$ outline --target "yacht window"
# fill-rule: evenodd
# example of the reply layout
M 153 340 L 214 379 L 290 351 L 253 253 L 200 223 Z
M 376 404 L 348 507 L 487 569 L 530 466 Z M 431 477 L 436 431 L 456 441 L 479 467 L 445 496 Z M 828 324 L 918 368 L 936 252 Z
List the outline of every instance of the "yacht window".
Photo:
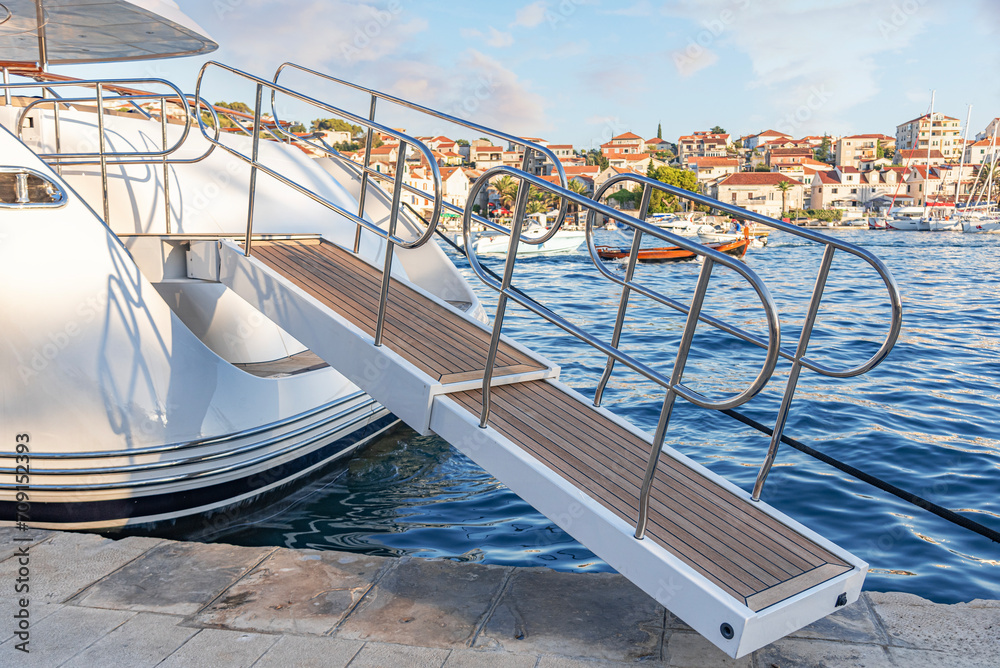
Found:
M 17 167 L 0 167 L 0 208 L 55 207 L 63 206 L 66 201 L 66 194 L 60 187 L 43 174 L 27 168 Z

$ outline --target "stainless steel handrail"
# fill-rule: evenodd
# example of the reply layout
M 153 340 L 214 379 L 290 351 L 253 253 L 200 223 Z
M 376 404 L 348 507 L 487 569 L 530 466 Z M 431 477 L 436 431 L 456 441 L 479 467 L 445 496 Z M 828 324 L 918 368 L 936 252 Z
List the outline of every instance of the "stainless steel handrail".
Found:
M 415 138 L 310 97 L 216 61 L 207 61 L 200 70 L 197 79 L 195 95 L 199 97 L 206 73 L 213 67 L 253 83 L 256 87 L 252 152 L 250 156 L 208 135 L 202 118 L 197 118 L 202 134 L 212 143 L 251 166 L 248 202 L 247 229 L 245 240 L 245 256 L 252 256 L 252 233 L 257 172 L 261 171 L 299 192 L 325 207 L 336 212 L 380 237 L 386 241 L 379 306 L 374 338 L 374 344 L 381 347 L 394 247 L 415 248 L 423 245 L 433 234 L 440 216 L 442 197 L 442 185 L 438 167 L 429 148 Z M 399 140 L 388 229 L 384 230 L 376 224 L 364 219 L 362 211 L 357 215 L 263 164 L 259 159 L 259 153 L 263 92 L 265 88 L 289 97 L 368 128 L 370 132 L 377 131 Z M 405 240 L 396 235 L 405 168 L 406 151 L 410 145 L 424 155 L 432 175 L 435 202 L 430 226 L 413 241 Z M 280 122 L 276 122 L 275 127 L 280 128 Z
M 623 174 L 609 178 L 593 196 L 598 201 L 612 185 L 627 181 L 635 182 L 643 186 L 643 207 L 640 217 L 645 217 L 650 192 L 654 189 L 716 209 L 745 220 L 750 220 L 826 246 L 795 351 L 779 350 L 779 355 L 793 363 L 779 409 L 767 454 L 758 474 L 752 496 L 755 501 L 759 500 L 766 479 L 775 459 L 802 366 L 829 377 L 844 378 L 860 375 L 877 366 L 888 354 L 898 337 L 902 322 L 901 296 L 893 275 L 879 258 L 864 248 L 695 193 L 639 175 Z M 881 346 L 868 360 L 856 366 L 847 368 L 834 368 L 809 359 L 805 356 L 836 249 L 860 258 L 872 266 L 883 281 L 888 292 L 891 309 L 889 329 Z M 592 211 L 588 217 L 588 247 L 600 271 L 612 280 L 625 286 L 615 332 L 617 337 L 620 330 L 629 288 L 647 296 L 677 308 L 677 304 L 659 295 L 630 286 L 600 264 L 592 239 L 593 215 Z M 708 316 L 701 316 L 702 321 L 724 330 L 756 346 L 766 347 L 758 337 Z M 598 403 L 614 363 L 610 358 L 595 396 Z M 627 281 L 631 277 L 640 238 L 637 231 L 630 257 Z M 675 243 L 683 238 L 670 235 Z
M 392 95 L 372 89 L 290 62 L 285 62 L 277 68 L 273 80 L 276 84 L 285 69 L 291 69 L 368 94 L 370 98 L 370 111 L 369 120 L 374 122 L 377 100 L 383 100 L 417 112 L 497 138 L 514 145 L 524 146 L 525 150 L 522 167 L 528 163 L 530 149 L 545 156 L 555 166 L 562 188 L 567 188 L 568 184 L 564 169 L 560 161 L 551 150 L 544 146 L 513 135 L 444 113 Z M 523 242 L 540 244 L 548 240 L 558 232 L 564 222 L 568 209 L 569 201 L 561 200 L 559 215 L 549 232 L 542 236 L 531 239 L 522 237 Z M 371 133 L 368 133 L 360 201 L 363 208 L 366 189 L 367 177 L 370 172 L 368 159 L 371 149 Z M 509 229 L 481 218 L 481 223 L 500 232 L 509 233 Z M 303 142 L 320 150 L 327 150 L 314 143 L 279 130 L 290 138 Z M 272 94 L 272 116 L 278 121 L 274 95 Z M 464 209 L 448 206 L 457 213 L 464 213 Z
M 463 230 L 468 259 L 473 270 L 484 283 L 498 292 L 498 305 L 482 384 L 483 400 L 479 426 L 486 428 L 489 419 L 492 373 L 498 350 L 507 301 L 512 300 L 591 346 L 667 389 L 639 496 L 639 512 L 636 524 L 636 539 L 644 536 L 648 517 L 649 495 L 675 400 L 678 395 L 699 406 L 719 410 L 732 408 L 746 402 L 761 390 L 770 378 L 777 362 L 780 345 L 780 324 L 777 308 L 767 288 L 757 274 L 742 262 L 708 247 L 661 230 L 651 224 L 537 177 L 502 165 L 486 171 L 473 185 L 469 198 L 470 203 L 492 176 L 506 174 L 561 197 L 588 210 L 587 244 L 593 249 L 593 223 L 597 213 L 619 221 L 636 230 L 636 239 L 643 233 L 671 242 L 704 258 L 690 307 L 670 303 L 688 314 L 671 375 L 667 377 L 618 348 L 617 335 L 611 346 L 606 344 L 524 294 L 512 288 L 511 283 L 527 201 L 528 188 L 519 188 L 503 277 L 499 283 L 485 272 L 472 246 L 471 207 L 466 207 Z M 768 329 L 765 359 L 757 376 L 742 392 L 720 400 L 714 400 L 682 384 L 683 374 L 715 263 L 731 268 L 744 278 L 757 293 L 765 313 Z M 629 264 L 634 267 L 639 244 L 634 242 Z M 643 199 L 643 216 L 649 202 L 648 192 Z M 600 269 L 603 265 L 594 251 L 594 262 Z M 634 286 L 630 276 L 624 284 L 626 288 Z M 623 319 L 624 311 L 620 309 L 619 318 Z M 620 335 L 621 327 L 616 325 L 616 332 Z
M 162 164 L 166 234 L 171 232 L 171 221 L 169 165 L 198 163 L 208 157 L 215 148 L 212 144 L 199 156 L 181 159 L 169 157 L 183 146 L 190 132 L 192 111 L 186 95 L 173 84 L 163 79 L 153 78 L 110 80 L 78 80 L 20 83 L 10 83 L 8 73 L 5 67 L 2 86 L 5 92 L 5 102 L 10 104 L 10 89 L 23 89 L 40 88 L 53 97 L 42 97 L 27 104 L 18 115 L 14 126 L 18 138 L 22 138 L 24 119 L 38 106 L 52 104 L 55 129 L 56 153 L 37 154 L 59 170 L 62 166 L 100 164 L 101 171 L 104 220 L 110 224 L 110 208 L 107 166 L 112 165 L 145 164 L 156 159 Z M 160 114 L 162 151 L 106 151 L 105 125 L 105 102 L 127 103 L 150 119 L 150 114 L 137 104 L 136 100 L 159 100 Z M 60 105 L 91 103 L 96 105 L 99 151 L 87 153 L 62 153 L 61 148 L 61 130 Z M 184 125 L 180 138 L 168 147 L 166 106 L 168 102 L 183 108 Z M 54 89 L 68 87 L 94 87 L 94 97 L 62 98 Z M 159 94 L 131 91 L 123 92 L 125 85 L 160 85 L 170 89 L 172 93 Z M 194 98 L 194 105 L 198 112 L 204 107 L 211 113 L 218 137 L 220 125 L 213 106 L 199 98 Z M 106 89 L 116 93 L 116 97 L 104 98 Z

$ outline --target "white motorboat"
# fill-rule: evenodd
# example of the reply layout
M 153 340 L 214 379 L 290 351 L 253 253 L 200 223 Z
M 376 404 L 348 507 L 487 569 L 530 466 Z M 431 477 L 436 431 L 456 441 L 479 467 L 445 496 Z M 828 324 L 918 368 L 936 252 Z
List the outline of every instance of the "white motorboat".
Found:
M 962 231 L 965 233 L 990 234 L 1000 234 L 1000 217 L 980 216 L 962 220 Z
M 733 241 L 747 236 L 750 241 L 749 248 L 763 248 L 767 243 L 770 232 L 769 230 L 752 227 L 746 234 L 743 230 L 737 231 L 724 230 L 716 226 L 707 225 L 703 225 L 697 228 L 697 235 L 700 242 L 705 243 L 720 243 Z
M 550 238 L 541 243 L 532 242 L 541 238 L 551 230 L 538 221 L 533 219 L 522 232 L 522 238 L 518 244 L 517 255 L 544 255 L 565 254 L 577 252 L 586 240 L 586 233 L 582 231 L 559 230 Z M 484 234 L 478 237 L 473 243 L 476 253 L 491 255 L 506 255 L 509 250 L 509 236 Z
M 63 528 L 129 527 L 221 512 L 293 483 L 343 457 L 398 423 L 397 418 L 281 327 L 223 285 L 190 277 L 199 249 L 222 238 L 240 238 L 246 228 L 249 167 L 199 133 L 192 98 L 156 79 L 78 85 L 34 66 L 36 62 L 107 62 L 211 52 L 217 45 L 169 1 L 101 2 L 45 3 L 44 28 L 38 30 L 35 2 L 4 2 L 11 14 L 5 25 L 31 34 L 32 40 L 0 35 L 0 60 L 5 61 L 5 81 L 13 79 L 0 104 L 0 275 L 7 288 L 0 292 L 0 364 L 0 419 L 4 456 L 0 506 L 4 522 L 19 519 L 18 504 L 30 489 L 31 526 Z M 304 232 L 351 247 L 357 239 L 360 257 L 381 263 L 386 241 L 271 177 L 256 179 L 254 233 L 284 239 Z M 258 156 L 284 178 L 347 210 L 357 211 L 361 179 L 348 165 L 310 158 L 293 145 L 272 141 L 254 142 L 251 134 L 227 134 L 222 141 L 233 150 Z M 397 249 L 392 272 L 485 319 L 475 294 L 440 249 L 430 243 L 413 250 Z M 375 221 L 386 218 L 392 202 L 379 189 L 368 187 L 365 213 Z M 102 23 L 102 31 L 67 30 L 79 21 Z M 420 224 L 404 216 L 399 221 L 401 233 L 416 233 Z M 20 71 L 47 83 L 44 92 L 34 80 L 10 77 Z M 30 463 L 30 477 L 15 469 L 15 459 Z M 46 56 L 38 59 L 36 31 L 46 47 Z
M 890 210 L 885 220 L 886 230 L 907 231 L 916 231 L 929 230 L 929 226 L 924 219 L 924 207 L 895 207 Z
M 928 231 L 962 231 L 962 221 L 956 218 L 927 218 L 922 222 L 926 223 Z

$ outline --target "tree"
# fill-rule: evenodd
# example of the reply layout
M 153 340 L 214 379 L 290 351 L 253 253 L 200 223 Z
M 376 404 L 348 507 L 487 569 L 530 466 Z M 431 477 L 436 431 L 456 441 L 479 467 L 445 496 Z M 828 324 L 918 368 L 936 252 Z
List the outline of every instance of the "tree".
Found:
M 814 151 L 814 155 L 815 159 L 821 162 L 829 162 L 832 156 L 830 149 L 831 149 L 831 143 L 828 135 L 825 133 L 819 148 Z
M 590 149 L 586 154 L 586 159 L 587 165 L 597 165 L 603 170 L 608 167 L 608 159 L 603 155 L 599 149 Z
M 501 204 L 508 208 L 512 205 L 518 190 L 518 182 L 508 175 L 503 175 L 493 181 L 492 185 L 497 191 L 500 198 Z
M 635 202 L 636 198 L 636 194 L 627 188 L 623 188 L 607 196 L 607 198 L 618 203 L 620 208 L 625 208 Z
M 290 126 L 289 131 L 295 133 L 305 133 L 307 130 L 305 126 L 300 122 L 296 121 Z
M 470 146 L 470 142 L 468 140 L 464 139 L 459 139 L 455 141 L 457 145 L 465 147 Z
M 753 171 L 758 172 L 770 172 L 771 168 L 767 165 L 762 163 L 763 164 L 760 164 L 756 165 Z
M 725 134 L 725 129 L 718 125 L 714 125 L 709 131 L 710 133 L 715 134 Z
M 656 167 L 646 173 L 649 178 L 689 191 L 696 192 L 698 186 L 697 177 L 693 171 L 668 167 Z M 678 198 L 674 195 L 663 192 L 659 190 L 654 190 L 651 195 L 648 213 L 664 213 L 680 210 Z
M 360 136 L 364 131 L 361 126 L 351 124 L 341 119 L 334 118 L 316 119 L 311 122 L 311 131 L 341 131 L 350 132 L 352 137 Z
M 658 123 L 657 134 L 658 135 L 656 135 L 658 139 L 662 139 L 662 128 L 661 123 Z
M 885 147 L 881 145 L 881 141 L 877 139 L 876 141 L 875 154 L 876 159 L 883 158 L 885 157 Z
M 775 187 L 780 191 L 782 196 L 782 217 L 786 216 L 787 208 L 787 196 L 788 192 L 792 187 L 792 182 L 785 180 L 781 180 Z
M 545 205 L 538 199 L 528 201 L 526 208 L 526 213 L 530 215 L 540 213 L 545 213 L 546 209 Z

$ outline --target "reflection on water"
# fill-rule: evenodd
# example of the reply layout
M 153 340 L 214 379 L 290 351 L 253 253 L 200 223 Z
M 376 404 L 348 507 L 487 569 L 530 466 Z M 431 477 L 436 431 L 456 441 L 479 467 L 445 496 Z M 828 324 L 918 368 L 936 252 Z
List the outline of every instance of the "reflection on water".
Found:
M 947 233 L 829 231 L 873 250 L 892 269 L 904 295 L 904 327 L 896 348 L 882 365 L 864 377 L 839 381 L 803 371 L 786 433 L 828 454 L 1000 530 L 1000 362 L 995 353 L 1000 333 L 1000 288 L 997 281 L 999 238 Z M 607 566 L 443 441 L 401 430 L 363 450 L 343 468 L 316 481 L 279 515 L 222 533 L 216 540 L 398 555 L 409 554 L 518 565 L 544 565 L 563 570 L 607 570 Z M 785 447 L 765 486 L 764 500 L 869 562 L 868 589 L 908 591 L 943 603 L 1000 597 L 998 546 Z M 878 348 L 888 313 L 884 290 L 876 274 L 860 261 L 838 252 L 810 349 L 810 358 L 841 367 L 860 364 Z M 513 284 L 609 342 L 620 292 L 612 283 L 600 280 L 586 255 L 519 258 Z M 751 489 L 768 438 L 726 417 L 678 401 L 668 436 L 669 443 L 745 489 Z M 793 349 L 822 252 L 816 246 L 777 232 L 766 249 L 752 250 L 746 261 L 767 283 L 782 314 L 782 346 Z M 700 327 L 684 382 L 716 397 L 739 391 L 752 380 L 764 358 L 760 348 Z M 519 308 L 509 308 L 504 331 L 560 364 L 563 380 L 589 397 L 606 363 L 601 355 Z M 625 351 L 669 374 L 684 316 L 644 298 L 632 299 L 622 340 Z M 664 391 L 627 371 L 617 369 L 605 393 L 605 405 L 649 431 L 655 426 Z M 719 268 L 708 297 L 707 312 L 761 334 L 765 329 L 757 296 L 730 271 Z M 669 297 L 689 301 L 700 264 L 640 265 L 637 279 Z M 739 410 L 762 422 L 772 424 L 789 367 L 782 362 L 767 389 Z M 487 292 L 457 255 L 450 254 L 479 292 L 489 314 L 495 309 L 495 295 Z M 623 244 L 621 233 L 601 232 L 600 243 Z

